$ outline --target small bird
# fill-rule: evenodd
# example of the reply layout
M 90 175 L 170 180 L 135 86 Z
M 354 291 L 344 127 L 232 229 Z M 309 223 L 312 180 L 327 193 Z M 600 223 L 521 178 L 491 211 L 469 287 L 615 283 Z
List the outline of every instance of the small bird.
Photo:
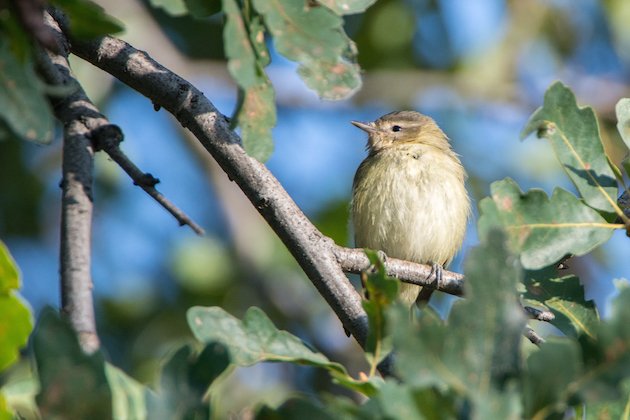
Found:
M 466 173 L 457 155 L 453 150 L 447 137 L 432 118 L 414 111 L 401 111 L 387 114 L 373 122 L 367 123 L 352 120 L 352 124 L 368 133 L 367 156 L 357 169 L 353 183 L 351 214 L 354 229 L 356 246 L 381 251 L 387 256 L 432 265 L 435 274 L 439 276 L 443 267 L 448 265 L 461 247 L 470 213 L 470 200 L 465 187 Z M 400 299 L 410 307 L 414 302 L 428 301 L 432 290 L 426 289 L 421 293 L 418 286 L 402 283 L 400 290 Z

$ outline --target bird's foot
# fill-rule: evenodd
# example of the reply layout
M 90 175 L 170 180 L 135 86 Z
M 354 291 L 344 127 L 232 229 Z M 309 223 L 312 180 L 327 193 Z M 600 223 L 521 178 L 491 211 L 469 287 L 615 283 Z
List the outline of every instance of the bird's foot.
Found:
M 433 263 L 432 266 L 431 271 L 427 277 L 427 280 L 432 278 L 436 279 L 435 280 L 436 287 L 440 284 L 442 283 L 443 275 L 443 269 L 442 265 L 437 263 Z

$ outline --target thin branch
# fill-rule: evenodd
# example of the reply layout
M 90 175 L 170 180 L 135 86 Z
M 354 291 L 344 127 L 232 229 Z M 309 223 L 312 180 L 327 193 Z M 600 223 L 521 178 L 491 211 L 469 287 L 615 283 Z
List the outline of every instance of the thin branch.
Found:
M 536 345 L 539 345 L 545 342 L 544 338 L 543 338 L 530 327 L 526 325 L 525 329 L 524 334 L 527 339 L 532 343 Z
M 73 103 L 70 109 L 77 120 L 81 121 L 88 131 L 86 135 L 91 141 L 95 151 L 103 150 L 126 172 L 136 185 L 140 187 L 165 209 L 179 222 L 180 226 L 188 225 L 197 235 L 204 235 L 204 230 L 180 209 L 154 187 L 160 181 L 151 175 L 140 170 L 125 154 L 119 147 L 124 137 L 122 131 L 117 125 L 111 124 L 108 120 L 89 99 L 71 71 L 67 58 L 67 46 L 61 55 L 52 55 L 55 67 L 45 65 L 45 63 L 40 63 L 40 71 L 48 83 L 58 86 L 64 86 L 72 90 Z M 60 30 L 57 23 L 46 13 L 46 20 L 49 28 L 53 29 L 55 35 L 59 35 Z M 65 38 L 58 37 L 58 42 L 62 45 L 67 44 Z
M 546 310 L 542 310 L 528 306 L 524 306 L 524 309 L 528 316 L 532 319 L 545 322 L 550 322 L 555 319 L 555 315 L 550 311 Z
M 265 219 L 294 256 L 306 274 L 340 319 L 345 329 L 351 333 L 361 345 L 365 344 L 368 328 L 367 318 L 361 304 L 361 298 L 347 278 L 337 261 L 333 242 L 319 231 L 301 211 L 277 180 L 265 166 L 245 153 L 238 136 L 230 129 L 227 120 L 199 90 L 155 61 L 144 52 L 137 50 L 123 41 L 110 37 L 105 37 L 99 40 L 88 42 L 72 41 L 72 52 L 111 74 L 151 100 L 154 105 L 165 109 L 175 116 L 182 126 L 190 130 L 233 181 L 237 183 L 253 205 Z M 55 17 L 65 31 L 64 17 L 53 11 Z
M 161 181 L 149 173 L 145 173 L 136 166 L 124 153 L 119 146 L 123 139 L 123 134 L 121 130 L 117 125 L 109 124 L 103 124 L 95 127 L 92 132 L 92 139 L 97 151 L 102 150 L 124 170 L 134 182 L 134 184 L 140 187 L 165 209 L 179 222 L 180 226 L 188 225 L 193 231 L 199 235 L 205 234 L 203 228 L 196 223 L 154 187 Z

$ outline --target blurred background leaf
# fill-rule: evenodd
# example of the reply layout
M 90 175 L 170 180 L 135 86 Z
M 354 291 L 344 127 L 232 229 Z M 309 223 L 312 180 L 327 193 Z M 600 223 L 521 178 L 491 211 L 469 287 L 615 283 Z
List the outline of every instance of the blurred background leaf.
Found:
M 3 41 L 0 45 L 0 65 L 2 69 L 0 76 L 0 117 L 16 136 L 24 140 L 45 144 L 51 143 L 53 131 L 53 116 L 49 105 L 44 95 L 42 84 L 36 76 L 30 58 L 21 63 L 9 48 L 7 43 Z
M 105 9 L 89 0 L 52 0 L 51 3 L 55 6 L 59 7 L 67 15 L 72 33 L 76 37 L 80 39 L 90 39 L 110 34 L 115 34 L 123 31 L 123 26 L 121 22 L 105 13 Z
M 103 355 L 99 352 L 92 355 L 85 354 L 80 347 L 76 335 L 68 323 L 60 319 L 52 308 L 46 308 L 41 314 L 33 339 L 34 356 L 41 388 L 37 396 L 37 404 L 42 417 L 77 418 L 102 417 L 112 417 L 112 395 L 107 380 Z
M 33 328 L 31 311 L 28 305 L 17 295 L 16 291 L 20 286 L 20 282 L 18 270 L 5 244 L 0 240 L 0 372 L 4 371 L 7 367 L 14 363 L 18 360 L 20 349 L 24 347 Z

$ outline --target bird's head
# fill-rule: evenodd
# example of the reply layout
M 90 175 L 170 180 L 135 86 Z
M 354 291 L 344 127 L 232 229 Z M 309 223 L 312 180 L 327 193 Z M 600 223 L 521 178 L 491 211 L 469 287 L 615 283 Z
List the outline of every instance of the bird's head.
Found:
M 446 150 L 451 148 L 447 137 L 432 118 L 418 112 L 412 111 L 399 111 L 387 114 L 372 122 L 366 123 L 352 120 L 352 124 L 368 133 L 369 137 L 367 147 L 371 153 L 377 153 L 382 150 L 405 145 L 416 144 L 423 144 Z

